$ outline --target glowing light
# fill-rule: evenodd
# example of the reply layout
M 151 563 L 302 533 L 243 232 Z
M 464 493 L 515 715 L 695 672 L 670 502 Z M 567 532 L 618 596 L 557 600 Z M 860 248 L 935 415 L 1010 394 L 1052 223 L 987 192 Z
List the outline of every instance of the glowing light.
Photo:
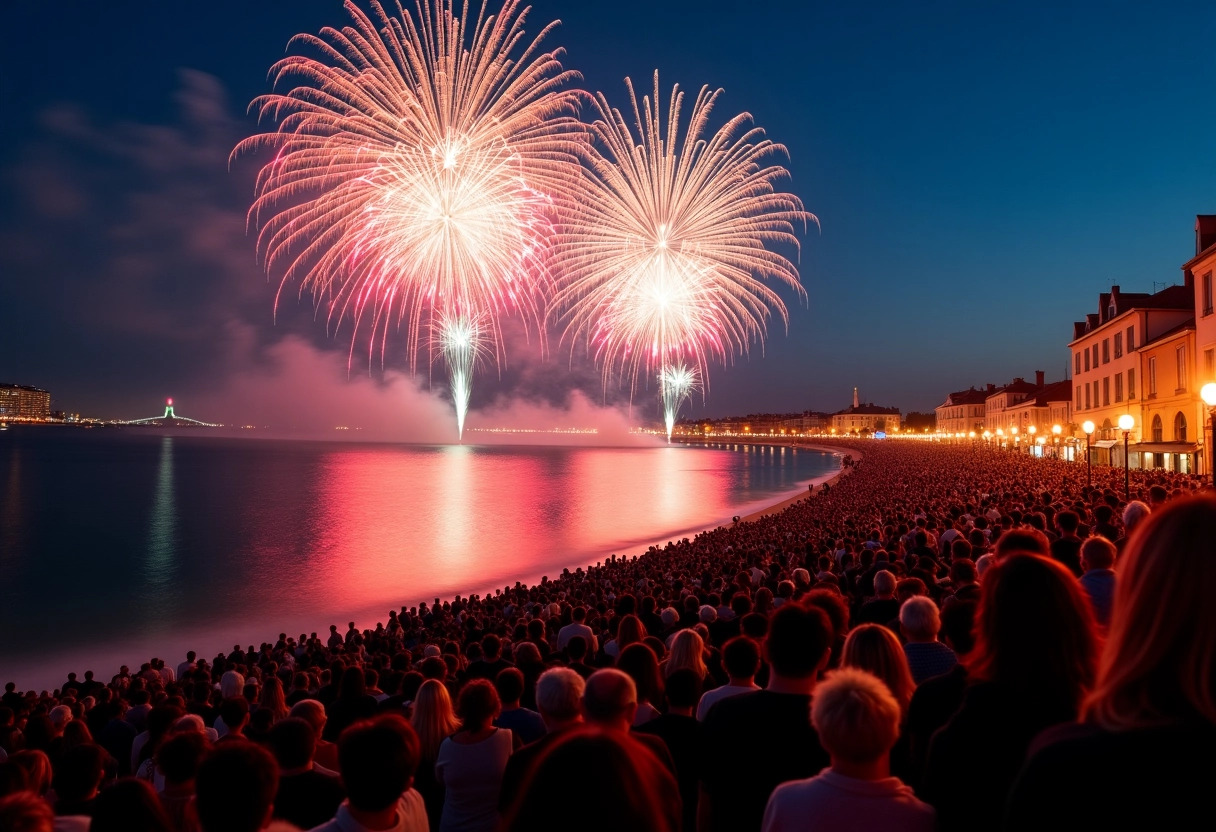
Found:
M 788 323 L 787 309 L 766 278 L 785 284 L 804 297 L 796 265 L 768 247 L 772 245 L 798 246 L 794 227 L 816 220 L 794 195 L 777 191 L 775 184 L 789 174 L 768 158 L 785 150 L 764 137 L 746 113 L 733 117 L 718 132 L 708 135 L 707 120 L 720 92 L 703 88 L 696 97 L 687 127 L 681 132 L 682 91 L 674 87 L 664 116 L 656 72 L 652 97 L 639 97 L 627 79 L 636 137 L 625 114 L 611 107 L 602 92 L 596 96 L 592 141 L 582 149 L 584 162 L 578 197 L 569 204 L 554 252 L 559 285 L 551 314 L 565 322 L 564 336 L 573 344 L 585 340 L 603 369 L 605 387 L 617 372 L 635 393 L 639 376 L 649 379 L 678 367 L 691 368 L 705 384 L 710 361 L 728 362 L 766 337 L 768 317 L 774 312 Z
M 665 426 L 668 442 L 670 442 L 675 421 L 680 407 L 693 391 L 700 387 L 698 374 L 696 370 L 681 364 L 662 368 L 659 378 L 660 393 L 663 405 Z
M 289 282 L 299 280 L 299 292 L 311 291 L 334 328 L 351 321 L 352 355 L 361 330 L 367 333 L 369 363 L 378 346 L 383 360 L 389 328 L 405 328 L 410 369 L 416 369 L 419 346 L 425 341 L 434 356 L 463 360 L 468 350 L 449 351 L 448 324 L 461 321 L 477 325 L 473 355 L 483 349 L 502 359 L 501 317 L 515 313 L 543 339 L 542 300 L 551 284 L 546 259 L 551 245 L 554 204 L 578 178 L 576 148 L 586 133 L 576 114 L 579 92 L 565 87 L 578 76 L 560 66 L 560 50 L 542 51 L 541 43 L 557 23 L 546 26 L 530 44 L 524 37 L 525 9 L 515 0 L 506 0 L 497 15 L 485 7 L 470 21 L 468 3 L 457 13 L 452 0 L 417 0 L 410 12 L 397 4 L 395 17 L 375 2 L 368 13 L 349 2 L 350 25 L 292 39 L 318 56 L 291 55 L 272 66 L 271 76 L 278 91 L 255 99 L 251 108 L 278 128 L 240 142 L 233 154 L 270 148 L 275 156 L 261 168 L 249 220 L 259 227 L 258 250 L 268 272 L 281 274 L 280 297 Z M 450 367 L 461 429 L 471 377 L 470 367 Z
M 481 319 L 462 316 L 442 317 L 438 326 L 439 351 L 447 363 L 451 389 L 457 416 L 458 439 L 462 439 L 471 391 L 473 373 L 479 361 L 485 357 L 483 331 Z

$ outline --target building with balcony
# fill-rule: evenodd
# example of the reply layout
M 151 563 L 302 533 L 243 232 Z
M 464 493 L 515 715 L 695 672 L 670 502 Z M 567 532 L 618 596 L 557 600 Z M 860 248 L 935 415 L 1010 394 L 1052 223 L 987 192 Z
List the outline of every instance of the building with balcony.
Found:
M 35 387 L 11 384 L 0 384 L 0 421 L 24 419 L 49 419 L 51 412 L 51 396 L 49 392 Z

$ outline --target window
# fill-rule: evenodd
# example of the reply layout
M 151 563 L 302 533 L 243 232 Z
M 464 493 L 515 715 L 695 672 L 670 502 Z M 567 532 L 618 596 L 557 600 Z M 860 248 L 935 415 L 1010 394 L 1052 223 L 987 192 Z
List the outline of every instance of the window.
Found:
M 1110 391 L 1111 393 L 1110 376 L 1103 378 L 1103 406 L 1110 406 Z
M 1084 369 L 1087 373 L 1090 369 L 1090 353 L 1087 348 L 1084 352 Z
M 1091 405 L 1091 397 L 1090 388 L 1089 384 L 1084 385 L 1085 395 L 1085 406 L 1084 404 L 1086 410 L 1090 409 Z
M 1128 352 L 1136 350 L 1134 332 L 1135 328 L 1134 325 L 1128 327 L 1126 331 L 1127 348 Z
M 1080 352 L 1076 352 L 1074 358 L 1075 356 L 1075 367 L 1074 374 L 1079 375 L 1081 372 L 1081 363 L 1082 361 Z
M 1204 317 L 1213 313 L 1213 275 L 1211 271 L 1202 276 L 1202 309 L 1201 313 Z
M 1114 335 L 1114 357 L 1117 359 L 1121 357 L 1123 353 L 1123 333 L 1119 332 Z
M 1134 399 L 1136 395 L 1135 390 L 1135 368 L 1128 369 L 1127 394 L 1128 400 Z
M 1151 426 L 1151 441 L 1154 442 L 1159 443 L 1163 441 L 1163 426 L 1162 421 L 1159 415 L 1154 415 Z
M 1157 388 L 1156 357 L 1149 357 L 1148 368 L 1147 396 L 1151 398 L 1156 396 Z
M 1174 419 L 1174 440 L 1180 442 L 1187 442 L 1187 422 L 1183 413 L 1179 410 Z
M 1100 397 L 1099 394 L 1099 380 L 1095 379 L 1092 384 L 1093 394 L 1093 400 L 1095 408 L 1099 406 Z
M 1216 373 L 1216 348 L 1209 348 L 1204 351 L 1204 374 L 1205 378 L 1212 378 Z
M 1102 363 L 1106 364 L 1110 362 L 1110 339 L 1104 339 L 1102 343 Z
M 1117 403 L 1123 401 L 1123 374 L 1119 373 L 1114 376 L 1115 386 L 1115 402 Z
M 1186 347 L 1183 345 L 1176 348 L 1177 388 L 1175 392 L 1178 393 L 1185 392 L 1187 388 L 1188 377 L 1186 357 Z
M 1096 369 L 1099 365 L 1099 346 L 1097 342 L 1095 342 L 1092 347 L 1092 364 Z
M 1076 388 L 1076 408 L 1081 411 L 1082 408 L 1082 392 L 1081 387 L 1079 384 Z

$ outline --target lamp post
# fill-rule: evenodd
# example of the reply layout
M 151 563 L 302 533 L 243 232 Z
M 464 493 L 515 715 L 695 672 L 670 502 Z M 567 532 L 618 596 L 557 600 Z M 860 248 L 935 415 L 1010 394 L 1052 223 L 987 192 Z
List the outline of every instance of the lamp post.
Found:
M 1212 472 L 1213 487 L 1216 488 L 1216 382 L 1205 384 L 1200 391 L 1200 396 L 1210 410 L 1210 420 L 1213 433 L 1213 440 L 1208 450 L 1208 465 Z
M 1018 434 L 1020 429 L 1016 426 L 1012 426 L 1010 430 L 1013 437 L 1015 453 L 1020 451 L 1020 440 Z
M 997 437 L 997 446 L 1003 449 L 1004 447 L 1004 432 L 1002 428 L 997 428 L 996 433 Z
M 1087 473 L 1087 485 L 1092 486 L 1092 462 L 1090 450 L 1092 435 L 1095 429 L 1094 423 L 1088 420 L 1083 423 L 1082 428 L 1086 436 L 1086 451 Z
M 1130 433 L 1134 425 L 1134 418 L 1129 414 L 1122 414 L 1118 420 L 1118 427 L 1123 432 L 1124 444 L 1125 478 L 1125 501 L 1130 499 L 1130 480 L 1129 457 L 1129 439 Z
M 1055 457 L 1059 460 L 1059 450 L 1060 436 L 1062 432 L 1062 428 L 1059 424 L 1055 424 L 1052 428 L 1054 446 L 1055 448 Z
M 1028 452 L 1032 454 L 1034 453 L 1034 447 L 1037 442 L 1036 436 L 1037 428 L 1036 426 L 1032 424 L 1027 429 L 1029 435 L 1028 438 Z
M 1040 435 L 1035 441 L 1038 447 L 1038 456 L 1043 458 L 1045 451 L 1046 437 Z

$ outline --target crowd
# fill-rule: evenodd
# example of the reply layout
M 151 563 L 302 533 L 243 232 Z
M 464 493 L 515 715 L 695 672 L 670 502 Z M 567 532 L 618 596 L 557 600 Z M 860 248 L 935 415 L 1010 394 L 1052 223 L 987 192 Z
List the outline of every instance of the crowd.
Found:
M 854 456 L 846 475 L 780 513 L 732 525 L 487 595 L 403 606 L 372 627 L 340 627 L 177 662 L 154 659 L 108 678 L 72 673 L 57 691 L 21 691 L 10 681 L 0 699 L 0 829 L 189 832 L 538 829 L 565 823 L 588 829 L 684 832 L 819 830 L 942 830 L 1173 826 L 1204 816 L 1206 786 L 1216 775 L 1216 613 L 1206 594 L 1216 585 L 1216 499 L 1197 478 L 1160 471 L 1135 471 L 1125 498 L 1122 470 L 1095 469 L 1091 486 L 1082 465 L 983 448 L 921 442 L 837 442 Z

